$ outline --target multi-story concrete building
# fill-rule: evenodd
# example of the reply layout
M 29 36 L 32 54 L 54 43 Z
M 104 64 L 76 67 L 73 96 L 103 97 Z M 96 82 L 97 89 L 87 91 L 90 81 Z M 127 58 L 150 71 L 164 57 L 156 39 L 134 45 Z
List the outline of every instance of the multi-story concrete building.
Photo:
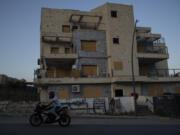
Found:
M 111 3 L 107 3 L 88 12 L 76 10 L 42 8 L 41 15 L 40 42 L 40 59 L 37 61 L 41 68 L 35 71 L 36 75 L 34 82 L 39 89 L 41 100 L 47 100 L 49 91 L 55 91 L 60 99 L 81 98 L 115 97 L 120 96 L 131 96 L 133 89 L 132 85 L 131 54 L 131 48 L 133 39 L 134 21 L 133 7 L 128 5 L 115 4 Z M 158 96 L 169 93 L 180 93 L 180 77 L 176 71 L 172 74 L 169 72 L 167 60 L 169 56 L 166 46 L 160 34 L 152 34 L 150 27 L 136 27 L 136 31 L 134 41 L 133 59 L 136 88 L 136 92 L 140 95 Z

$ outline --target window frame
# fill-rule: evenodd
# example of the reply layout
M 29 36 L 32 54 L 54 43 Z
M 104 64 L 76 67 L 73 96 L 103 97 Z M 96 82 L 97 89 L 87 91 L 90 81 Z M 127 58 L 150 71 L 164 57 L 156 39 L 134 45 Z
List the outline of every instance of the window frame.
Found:
M 117 11 L 115 10 L 111 10 L 111 17 L 113 18 L 117 18 Z
M 123 70 L 123 61 L 114 61 L 113 65 L 114 63 L 114 70 L 117 71 Z
M 119 44 L 119 38 L 113 38 L 113 44 Z
M 71 32 L 71 28 L 70 25 L 62 25 L 62 32 L 66 33 L 70 33 Z M 64 28 L 67 27 L 70 29 L 67 31 L 65 31 Z
M 98 47 L 97 42 L 96 40 L 81 40 L 81 47 L 81 51 L 92 52 L 97 52 L 98 51 Z M 95 42 L 95 46 L 96 44 L 95 49 L 96 50 L 91 49 L 93 50 L 87 50 L 83 47 L 83 43 L 82 42 Z
M 98 76 L 99 75 L 98 68 L 98 64 L 86 65 L 88 64 L 82 64 L 81 67 L 82 75 L 85 76 Z M 84 74 L 83 66 L 84 67 L 88 67 L 88 66 L 90 67 L 93 66 L 91 67 L 95 66 L 96 68 L 96 75 L 94 75 Z
M 66 54 L 70 54 L 71 52 L 71 48 L 69 47 L 65 47 L 64 50 L 65 55 Z M 67 49 L 69 49 L 69 53 L 66 52 Z
M 72 31 L 76 30 L 77 29 L 78 29 L 78 26 L 77 25 L 73 25 L 72 27 Z M 75 26 L 76 28 L 74 28 Z
M 123 97 L 123 89 L 115 89 L 114 94 L 115 97 Z M 115 95 L 118 93 L 115 92 L 120 91 L 122 92 L 120 94 L 119 92 L 120 96 Z
M 59 54 L 59 48 L 60 47 L 51 47 L 50 50 L 50 54 L 55 54 Z M 58 51 L 55 53 L 53 53 L 52 49 L 53 51 L 53 49 L 57 49 Z

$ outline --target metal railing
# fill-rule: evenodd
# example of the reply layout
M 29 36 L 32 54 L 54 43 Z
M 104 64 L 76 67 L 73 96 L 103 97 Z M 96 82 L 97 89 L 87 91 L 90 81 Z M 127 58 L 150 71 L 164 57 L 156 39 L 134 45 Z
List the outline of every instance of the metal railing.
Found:
M 152 69 L 154 70 L 150 70 L 148 74 L 144 74 L 144 76 L 155 77 L 180 77 L 180 69 Z
M 149 48 L 149 52 L 153 53 L 164 54 L 168 54 L 168 50 L 166 46 L 157 46 L 153 45 L 153 46 L 150 50 Z
M 105 78 L 110 76 L 110 74 L 105 72 L 104 73 L 100 73 L 96 76 L 97 75 L 84 75 L 81 71 L 80 76 L 80 77 L 89 78 L 102 78 L 100 77 Z
M 165 39 L 166 38 L 162 37 L 159 39 L 154 41 L 153 44 L 157 44 L 162 43 L 164 44 L 165 43 Z
M 53 77 L 48 77 L 47 72 L 48 71 L 37 69 L 35 70 L 34 71 L 34 79 L 49 78 L 73 78 L 74 76 L 73 75 L 61 77 L 56 77 L 56 75 Z M 84 75 L 81 71 L 80 74 L 78 77 L 74 77 L 77 78 L 105 78 L 110 77 L 110 74 L 105 72 L 104 73 L 102 72 L 97 75 Z
M 154 45 L 152 46 L 148 46 L 142 47 L 142 44 L 140 48 L 140 45 L 138 48 L 138 52 L 141 53 L 150 53 L 163 54 L 168 54 L 168 50 L 166 46 L 158 46 Z
M 142 74 L 141 72 L 140 76 L 156 77 L 180 77 L 180 69 L 152 69 L 154 70 L 150 70 L 147 74 Z M 83 75 L 81 72 L 79 77 L 76 78 L 106 78 L 110 77 L 110 74 L 108 73 L 101 73 L 97 76 L 89 75 Z M 34 79 L 38 78 L 36 79 L 45 78 L 43 77 L 48 78 L 46 73 L 48 73 L 44 70 L 41 71 L 40 69 L 36 69 L 38 70 L 34 70 Z M 120 75 L 115 75 L 115 74 L 112 76 L 117 77 L 123 77 Z M 66 78 L 73 78 L 73 76 L 69 76 Z M 65 78 L 63 77 L 52 77 L 55 78 Z M 125 77 L 130 77 L 128 76 L 122 76 Z
M 42 36 L 42 40 L 45 42 L 55 42 L 53 43 L 59 42 L 63 42 L 72 43 L 72 37 L 68 36 L 48 36 L 44 35 L 46 36 Z

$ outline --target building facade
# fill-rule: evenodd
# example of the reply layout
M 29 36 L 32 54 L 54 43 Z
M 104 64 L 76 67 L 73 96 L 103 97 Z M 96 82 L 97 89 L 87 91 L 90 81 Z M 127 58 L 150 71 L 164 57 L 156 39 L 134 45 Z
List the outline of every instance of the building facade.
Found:
M 113 97 L 126 96 L 131 96 L 133 92 L 132 84 L 131 51 L 133 38 L 134 24 L 134 18 L 133 7 L 128 5 L 115 4 L 111 3 L 107 3 L 88 12 L 76 10 L 42 8 L 41 15 L 40 40 L 40 58 L 38 61 L 40 68 L 35 71 L 34 83 L 38 88 L 40 93 L 41 101 L 46 101 L 48 98 L 48 91 L 55 91 L 57 95 L 60 99 L 85 98 Z M 164 41 L 160 34 L 155 34 L 151 33 L 151 28 L 147 27 L 136 27 L 136 31 L 134 39 L 134 46 L 133 55 L 136 91 L 139 95 L 158 96 L 165 94 L 180 93 L 180 76 L 177 70 L 169 70 L 167 61 L 169 57 L 168 51 Z

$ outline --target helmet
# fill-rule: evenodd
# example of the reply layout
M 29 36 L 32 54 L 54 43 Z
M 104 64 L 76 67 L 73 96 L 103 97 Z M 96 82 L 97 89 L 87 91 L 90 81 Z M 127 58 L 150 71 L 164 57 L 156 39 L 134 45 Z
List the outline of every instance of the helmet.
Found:
M 53 91 L 49 92 L 49 99 L 50 99 L 54 98 L 55 94 L 55 93 L 56 92 Z

